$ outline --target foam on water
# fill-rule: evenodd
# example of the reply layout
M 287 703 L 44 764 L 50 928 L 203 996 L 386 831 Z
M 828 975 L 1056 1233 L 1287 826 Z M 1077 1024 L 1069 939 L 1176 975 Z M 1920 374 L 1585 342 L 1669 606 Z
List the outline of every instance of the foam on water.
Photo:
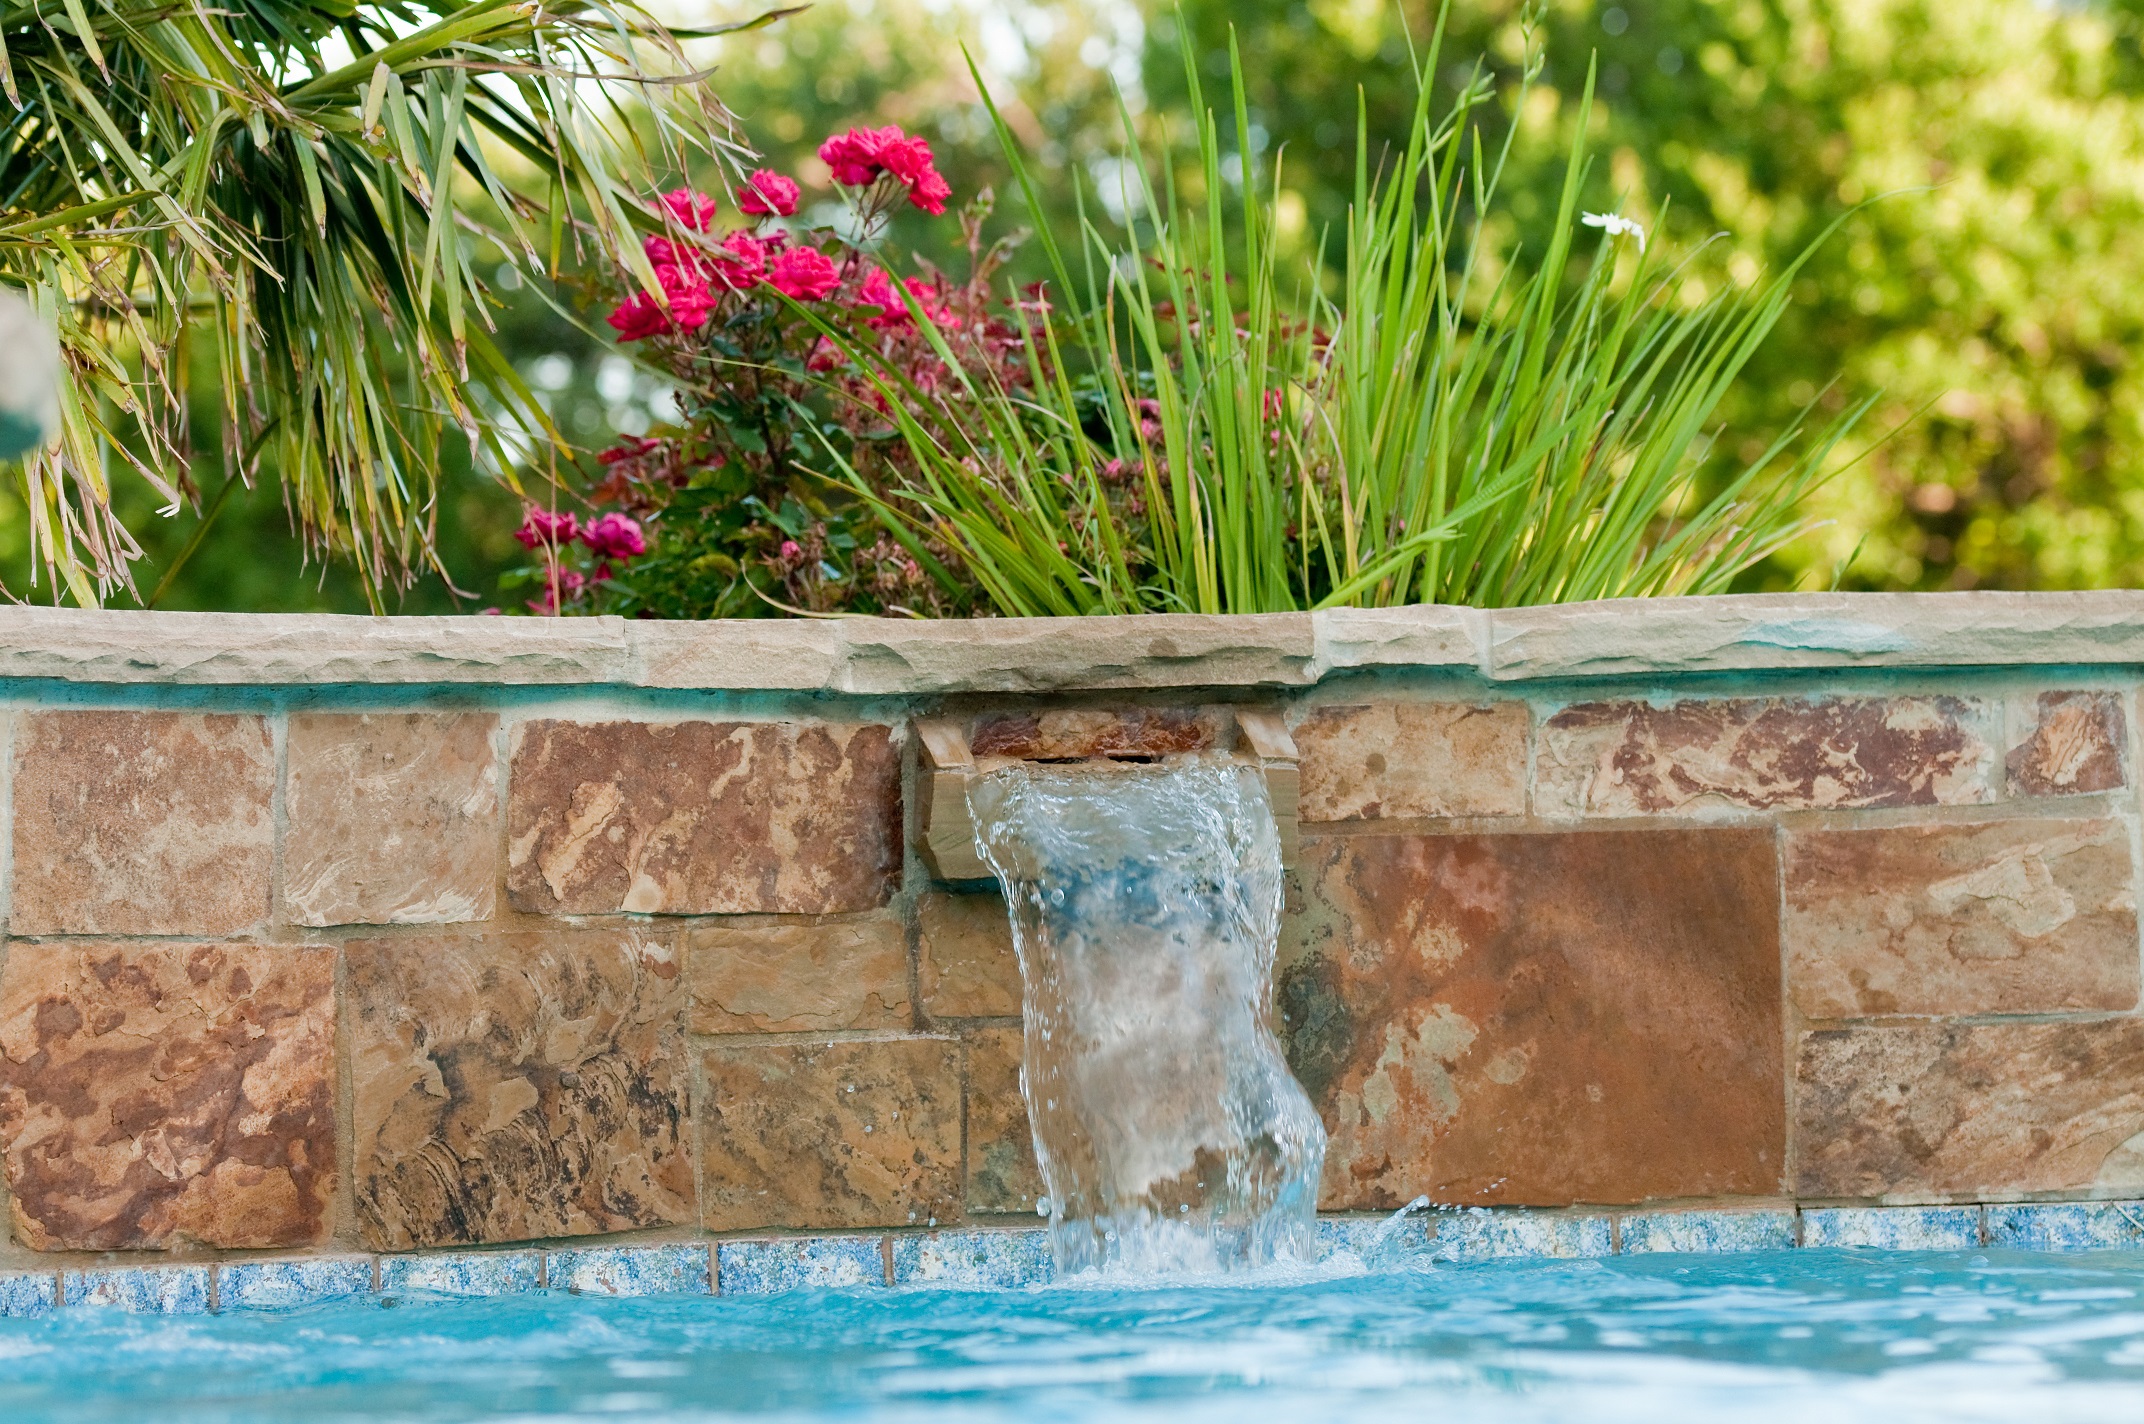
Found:
M 1263 778 L 1256 770 L 1225 761 L 1189 758 L 1160 765 L 1017 765 L 982 776 L 969 792 L 979 850 L 1005 890 L 1024 983 L 1025 1047 L 1022 1082 L 1046 1191 L 1051 1243 L 1059 1270 L 1161 1275 L 1255 1269 L 1314 1258 L 1314 1210 L 1326 1138 L 1313 1106 L 1290 1073 L 1268 1021 L 1281 899 L 1279 839 Z

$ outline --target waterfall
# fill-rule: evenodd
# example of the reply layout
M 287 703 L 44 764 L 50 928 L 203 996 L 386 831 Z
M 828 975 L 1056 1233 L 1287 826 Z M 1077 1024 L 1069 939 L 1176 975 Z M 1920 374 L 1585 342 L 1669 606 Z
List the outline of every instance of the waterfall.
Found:
M 1279 838 L 1263 778 L 1256 769 L 1219 758 L 1187 757 L 1164 763 L 1015 764 L 978 776 L 969 793 L 979 851 L 1004 889 L 1024 983 L 1025 1042 L 1022 1083 L 1047 1196 L 1050 1240 L 1060 1271 L 1106 1268 L 1138 1272 L 1227 1271 L 1314 1257 L 1314 1212 L 1326 1139 L 1314 1107 L 1290 1073 L 1268 1019 L 1282 890 Z

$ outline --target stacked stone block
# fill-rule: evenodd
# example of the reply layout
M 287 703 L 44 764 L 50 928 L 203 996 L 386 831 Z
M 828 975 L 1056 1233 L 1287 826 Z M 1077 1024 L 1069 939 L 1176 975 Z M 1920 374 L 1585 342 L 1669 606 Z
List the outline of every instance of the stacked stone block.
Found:
M 1020 983 L 1000 899 L 988 886 L 935 884 L 905 842 L 919 791 L 905 724 L 944 699 L 724 697 L 719 716 L 652 695 L 235 691 L 109 705 L 25 689 L 0 716 L 6 751 L 7 929 L 0 971 L 0 1143 L 16 1261 L 41 1253 L 310 1251 L 321 1258 L 493 1245 L 643 1235 L 655 1241 L 852 1232 L 867 1275 L 882 1233 L 1032 1222 L 1041 1187 L 1019 1095 Z M 2116 674 L 1775 672 L 1759 682 L 1494 679 L 1424 668 L 1277 687 L 966 693 L 952 711 L 1134 707 L 1127 736 L 1221 698 L 1284 711 L 1300 750 L 1302 851 L 1288 890 L 1275 1017 L 1333 1138 L 1321 1204 L 1330 1212 L 1388 1212 L 1421 1195 L 1457 1206 L 1729 1205 L 1793 1222 L 1793 1206 L 2004 1202 L 2132 1195 L 2144 1188 L 2144 1018 L 2139 1018 L 2138 825 L 2132 694 Z M 1641 1239 L 1681 1240 L 1663 1217 Z

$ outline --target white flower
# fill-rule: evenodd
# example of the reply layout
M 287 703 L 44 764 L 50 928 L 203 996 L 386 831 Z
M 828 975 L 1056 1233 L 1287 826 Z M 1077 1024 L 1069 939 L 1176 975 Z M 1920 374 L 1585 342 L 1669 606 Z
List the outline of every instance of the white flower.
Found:
M 1646 232 L 1643 226 L 1634 220 L 1613 214 L 1583 213 L 1582 225 L 1602 229 L 1610 236 L 1630 235 L 1635 237 L 1641 254 L 1645 250 Z

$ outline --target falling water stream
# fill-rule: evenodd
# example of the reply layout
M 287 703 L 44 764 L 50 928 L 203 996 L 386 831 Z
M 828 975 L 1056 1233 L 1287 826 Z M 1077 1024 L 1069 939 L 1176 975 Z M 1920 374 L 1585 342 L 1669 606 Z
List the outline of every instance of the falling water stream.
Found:
M 1289 1071 L 1268 1019 L 1282 893 L 1279 837 L 1262 775 L 1254 768 L 1216 758 L 1189 757 L 1162 763 L 1017 764 L 981 775 L 969 790 L 979 850 L 1004 888 L 1024 983 L 1025 1045 L 1022 1084 L 1046 1190 L 1051 1244 L 1059 1269 L 1165 1273 L 1241 1270 L 1314 1257 L 1315 1204 L 1326 1139 L 1313 1105 Z

